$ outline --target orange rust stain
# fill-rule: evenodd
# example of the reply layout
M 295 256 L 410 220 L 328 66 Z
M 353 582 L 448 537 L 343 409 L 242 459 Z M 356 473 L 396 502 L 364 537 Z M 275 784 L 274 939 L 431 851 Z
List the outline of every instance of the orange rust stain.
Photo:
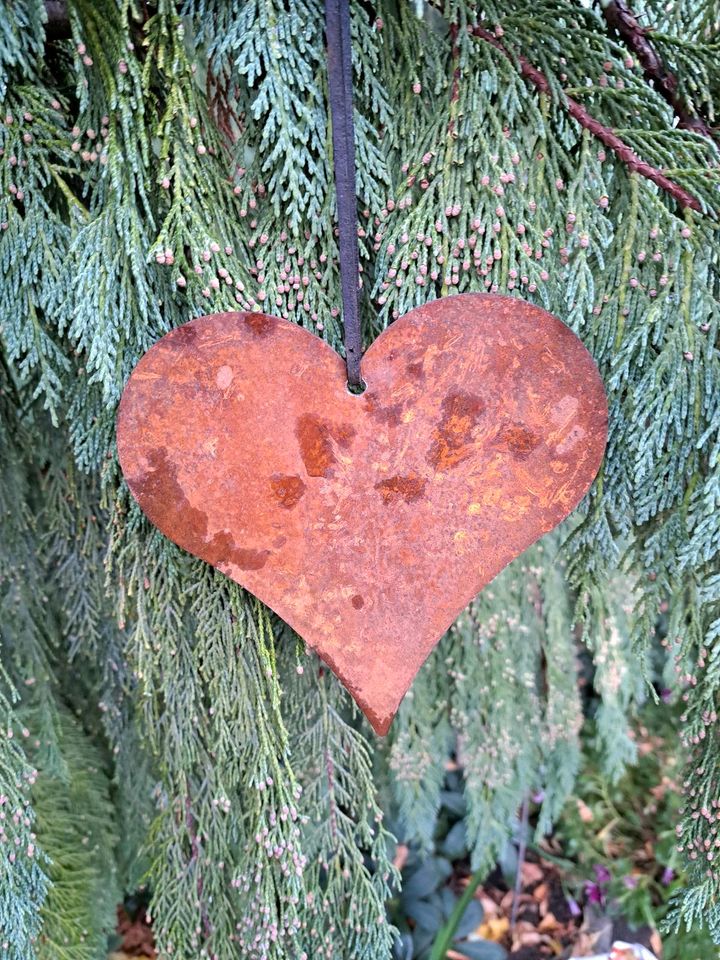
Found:
M 351 603 L 354 608 L 360 610 L 364 605 L 364 600 L 362 596 L 356 593 L 351 599 Z
M 299 476 L 295 475 L 288 476 L 280 474 L 273 474 L 270 479 L 270 484 L 273 492 L 281 507 L 288 509 L 294 508 L 303 496 L 306 490 L 306 486 Z
M 276 318 L 262 313 L 247 313 L 245 316 L 245 322 L 247 326 L 256 336 L 261 337 L 267 336 L 271 332 L 278 322 Z
M 305 414 L 298 419 L 295 432 L 299 443 L 301 456 L 309 477 L 329 477 L 337 461 L 333 450 L 330 430 L 328 424 L 313 415 Z
M 507 449 L 516 459 L 525 460 L 540 443 L 542 438 L 521 423 L 513 422 L 502 426 L 495 438 L 495 443 Z
M 349 424 L 339 424 L 335 425 L 327 425 L 331 435 L 342 449 L 348 449 L 352 441 L 356 434 L 355 428 Z
M 139 479 L 133 482 L 133 488 L 143 499 L 144 510 L 153 522 L 162 529 L 182 524 L 185 532 L 183 543 L 184 549 L 214 565 L 229 562 L 242 569 L 261 569 L 265 564 L 271 551 L 244 548 L 237 545 L 228 531 L 217 532 L 211 539 L 207 538 L 207 515 L 190 504 L 178 479 L 177 469 L 164 448 L 149 451 L 147 458 L 150 468 Z
M 443 416 L 433 435 L 433 441 L 426 455 L 427 462 L 439 471 L 452 469 L 472 454 L 472 431 L 486 410 L 485 402 L 480 398 L 472 394 L 460 391 L 448 393 L 442 404 Z
M 397 475 L 378 482 L 373 487 L 379 491 L 385 504 L 389 504 L 401 500 L 410 503 L 417 501 L 423 496 L 427 481 L 423 478 L 415 474 L 410 474 L 405 476 Z
M 396 426 L 401 422 L 402 405 L 397 403 L 383 406 L 376 395 L 370 394 L 366 392 L 363 398 L 366 410 L 370 415 L 381 423 Z

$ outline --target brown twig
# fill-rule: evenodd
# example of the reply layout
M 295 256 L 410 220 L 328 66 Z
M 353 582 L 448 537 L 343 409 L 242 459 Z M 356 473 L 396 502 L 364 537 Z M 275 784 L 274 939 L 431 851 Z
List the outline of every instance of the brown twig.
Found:
M 700 201 L 668 177 L 660 170 L 642 160 L 633 149 L 612 131 L 589 113 L 585 107 L 569 97 L 565 97 L 564 104 L 572 117 L 616 154 L 619 160 L 631 171 L 651 181 L 674 198 L 681 207 L 701 211 Z M 552 92 L 546 76 L 523 56 L 519 56 L 517 60 L 522 76 L 532 82 L 538 90 L 546 94 Z M 490 44 L 512 62 L 513 57 L 509 50 L 487 29 L 478 26 L 471 29 L 473 34 Z
M 623 0 L 609 0 L 601 5 L 602 13 L 609 26 L 614 29 L 629 49 L 633 51 L 643 69 L 646 79 L 652 82 L 656 90 L 672 108 L 680 127 L 700 134 L 710 139 L 714 139 L 715 134 L 704 118 L 692 110 L 685 98 L 680 95 L 678 88 L 678 78 L 666 66 L 657 50 L 648 36 L 653 31 L 640 25 L 630 6 Z

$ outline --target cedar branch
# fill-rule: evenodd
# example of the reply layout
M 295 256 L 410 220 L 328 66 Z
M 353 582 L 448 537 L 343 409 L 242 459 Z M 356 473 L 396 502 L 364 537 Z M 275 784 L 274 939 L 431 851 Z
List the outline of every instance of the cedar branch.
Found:
M 681 186 L 669 178 L 661 171 L 641 159 L 634 150 L 610 129 L 590 114 L 586 108 L 570 97 L 565 97 L 564 105 L 575 120 L 609 148 L 629 170 L 651 181 L 675 199 L 681 207 L 701 211 L 701 203 Z M 546 94 L 552 93 L 546 76 L 523 56 L 518 56 L 517 61 L 522 76 L 532 82 L 537 89 Z M 471 29 L 473 34 L 491 45 L 513 63 L 513 56 L 491 31 L 477 26 Z
M 652 31 L 641 26 L 628 3 L 623 0 L 607 0 L 601 4 L 602 13 L 609 26 L 614 29 L 630 50 L 634 52 L 644 72 L 646 79 L 652 82 L 654 87 L 672 108 L 680 127 L 699 134 L 709 139 L 714 139 L 714 132 L 703 117 L 693 110 L 691 105 L 679 93 L 677 76 L 667 68 L 656 48 L 648 36 Z

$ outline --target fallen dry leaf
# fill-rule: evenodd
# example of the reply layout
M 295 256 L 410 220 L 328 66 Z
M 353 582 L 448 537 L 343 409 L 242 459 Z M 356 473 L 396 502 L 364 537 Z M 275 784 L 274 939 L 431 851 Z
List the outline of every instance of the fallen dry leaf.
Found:
M 509 919 L 505 916 L 494 919 L 487 919 L 477 928 L 477 933 L 481 938 L 495 942 L 501 941 L 509 929 Z
M 535 899 L 539 901 L 543 901 L 547 898 L 548 892 L 548 887 L 546 883 L 542 882 L 532 891 L 532 894 Z
M 524 861 L 521 866 L 521 874 L 523 885 L 529 885 L 539 883 L 543 878 L 543 870 L 538 864 L 527 861 Z
M 538 926 L 538 930 L 543 933 L 547 933 L 551 931 L 557 930 L 560 925 L 554 915 L 549 911 L 541 920 Z

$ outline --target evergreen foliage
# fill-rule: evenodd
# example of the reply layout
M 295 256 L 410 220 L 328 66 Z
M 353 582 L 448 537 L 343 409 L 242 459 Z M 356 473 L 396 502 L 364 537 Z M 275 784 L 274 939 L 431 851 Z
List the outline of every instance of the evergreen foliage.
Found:
M 595 724 L 606 773 L 615 778 L 634 753 L 627 716 L 660 673 L 684 704 L 682 735 L 689 759 L 678 843 L 690 880 L 675 904 L 674 923 L 707 923 L 720 942 L 717 700 L 720 683 L 720 363 L 718 348 L 720 152 L 713 130 L 720 101 L 720 24 L 714 0 L 637 0 L 657 51 L 675 78 L 683 116 L 648 79 L 631 42 L 610 27 L 602 11 L 571 0 L 439 1 L 434 5 L 352 3 L 364 342 L 412 307 L 444 294 L 481 290 L 521 295 L 560 316 L 580 335 L 599 365 L 610 399 L 610 446 L 599 478 L 572 522 L 519 559 L 471 604 L 423 667 L 385 743 L 377 741 L 333 676 L 254 597 L 164 539 L 140 514 L 119 475 L 114 442 L 115 412 L 123 384 L 142 353 L 165 332 L 204 312 L 260 308 L 300 323 L 339 350 L 341 331 L 322 7 L 318 0 L 67 0 L 69 38 L 55 38 L 41 0 L 7 0 L 0 15 L 0 463 L 0 617 L 3 660 L 0 753 L 0 954 L 8 958 L 100 957 L 118 890 L 148 883 L 159 949 L 175 958 L 389 957 L 393 934 L 383 904 L 398 882 L 382 811 L 392 808 L 408 839 L 428 850 L 442 800 L 445 760 L 454 754 L 464 769 L 466 840 L 477 868 L 500 855 L 523 797 L 543 789 L 542 831 L 557 817 L 579 767 L 579 672 L 589 670 L 602 703 Z M 652 644 L 663 609 L 664 662 Z M 687 118 L 701 119 L 708 132 L 688 128 Z

